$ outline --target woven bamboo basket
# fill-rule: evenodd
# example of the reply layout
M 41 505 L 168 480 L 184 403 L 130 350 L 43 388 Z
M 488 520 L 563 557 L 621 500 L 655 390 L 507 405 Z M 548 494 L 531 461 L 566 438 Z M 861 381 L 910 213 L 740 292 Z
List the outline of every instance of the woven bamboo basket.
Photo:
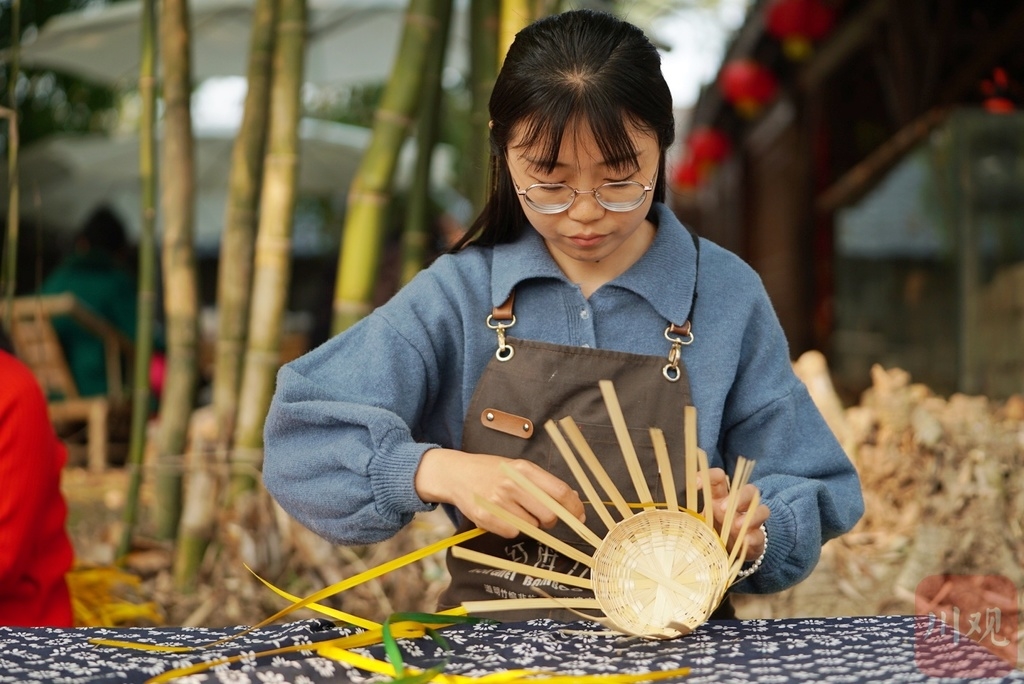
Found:
M 718 535 L 698 516 L 688 511 L 649 510 L 637 514 L 621 522 L 608 533 L 595 553 L 591 576 L 595 596 L 607 618 L 624 632 L 648 636 L 673 637 L 688 631 L 687 626 L 703 624 L 717 606 L 717 600 L 728 580 L 728 555 Z
M 672 638 L 690 633 L 709 618 L 739 574 L 746 555 L 747 516 L 730 548 L 728 532 L 737 513 L 738 493 L 749 479 L 754 462 L 740 456 L 732 478 L 720 535 L 712 518 L 710 482 L 701 475 L 709 468 L 706 454 L 696 446 L 696 410 L 691 406 L 684 407 L 685 506 L 678 503 L 668 451 L 662 431 L 652 427 L 650 431 L 666 501 L 653 501 L 611 381 L 599 383 L 627 467 L 640 501 L 633 505 L 627 503 L 570 416 L 544 426 L 607 530 L 605 537 L 598 536 L 544 492 L 510 468 L 503 467 L 504 472 L 534 496 L 596 550 L 591 556 L 479 498 L 478 503 L 538 542 L 590 568 L 590 578 L 569 575 L 489 556 L 454 545 L 452 554 L 494 568 L 509 570 L 538 578 L 554 580 L 593 591 L 593 598 L 562 599 L 554 597 L 476 601 L 462 603 L 468 613 L 537 608 L 565 608 L 623 633 L 657 639 Z M 612 504 L 610 511 L 590 477 L 595 478 Z M 601 611 L 603 617 L 577 612 L 581 610 Z M 749 505 L 751 511 L 759 505 L 757 493 Z

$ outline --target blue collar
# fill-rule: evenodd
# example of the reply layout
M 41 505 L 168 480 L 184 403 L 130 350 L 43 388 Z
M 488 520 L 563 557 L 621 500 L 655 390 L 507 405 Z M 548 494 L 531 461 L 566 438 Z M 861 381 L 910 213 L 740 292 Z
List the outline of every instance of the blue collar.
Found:
M 631 291 L 648 302 L 667 321 L 680 325 L 684 323 L 690 310 L 693 297 L 697 264 L 697 252 L 692 237 L 667 206 L 663 204 L 654 204 L 658 227 L 653 243 L 646 253 L 629 269 L 604 287 L 615 287 Z M 492 306 L 500 306 L 519 283 L 534 278 L 568 281 L 550 255 L 541 237 L 535 230 L 526 229 L 515 242 L 494 246 L 492 274 Z

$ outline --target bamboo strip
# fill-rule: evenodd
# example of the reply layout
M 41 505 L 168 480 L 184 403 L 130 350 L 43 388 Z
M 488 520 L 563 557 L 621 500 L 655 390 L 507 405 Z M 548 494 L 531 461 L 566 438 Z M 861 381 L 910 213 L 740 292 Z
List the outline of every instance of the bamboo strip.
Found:
M 594 560 L 590 556 L 545 532 L 537 527 L 495 505 L 477 495 L 476 500 L 478 504 L 487 509 L 490 513 L 516 528 L 520 532 L 572 559 L 580 562 L 591 568 Z
M 648 486 L 634 446 L 630 437 L 623 413 L 612 383 L 608 380 L 600 380 L 599 384 L 617 439 L 640 502 L 644 504 L 654 503 Z
M 727 506 L 720 533 L 723 543 L 728 549 L 728 543 L 730 536 L 730 529 L 737 509 L 739 498 L 739 492 L 749 479 L 749 473 L 752 466 L 751 462 L 741 456 L 738 459 L 727 501 Z
M 567 436 L 606 493 L 613 503 L 623 519 L 633 516 L 633 512 L 605 470 L 582 434 L 574 420 L 569 416 L 558 421 Z
M 451 547 L 451 552 L 454 557 L 466 560 L 498 569 L 511 571 L 537 578 L 551 580 L 564 584 L 592 590 L 593 586 L 590 578 L 571 575 L 500 558 L 459 546 Z
M 651 427 L 650 433 L 662 484 L 665 496 L 665 502 L 668 510 L 673 511 L 678 509 L 678 503 L 677 494 L 666 442 L 663 431 L 657 428 Z
M 729 557 L 729 563 L 730 567 L 736 558 L 744 559 L 746 554 L 738 556 L 739 548 L 741 545 L 740 541 L 746 543 L 746 536 L 749 531 L 751 515 L 760 503 L 760 496 L 759 491 L 755 490 L 737 537 L 738 542 L 734 544 L 733 549 Z
M 591 504 L 606 527 L 609 531 L 617 524 L 611 515 L 593 484 L 586 474 L 568 443 L 552 419 L 545 422 L 545 428 L 566 463 Z
M 697 499 L 697 470 L 698 466 L 696 424 L 696 410 L 694 406 L 686 405 L 683 412 L 684 428 L 684 452 L 685 474 L 686 507 L 692 511 L 697 511 L 698 504 Z
M 709 528 L 714 529 L 713 499 L 709 473 L 710 467 L 706 452 L 698 447 L 697 452 L 698 466 L 701 474 L 703 497 L 703 503 L 701 514 Z
M 563 599 L 549 598 L 522 598 L 518 599 L 500 599 L 476 601 L 468 601 L 461 603 L 469 614 L 484 612 L 499 612 L 517 610 L 566 608 L 601 609 L 600 603 L 595 598 L 567 598 Z
M 537 499 L 567 525 L 582 539 L 590 544 L 596 549 L 603 542 L 600 538 L 556 500 L 527 478 L 504 463 L 500 467 L 503 472 L 520 486 Z
M 735 582 L 738 575 L 741 571 L 749 544 L 745 539 L 735 546 L 742 547 L 741 552 L 730 565 L 727 578 L 729 579 L 722 588 L 720 595 L 724 597 L 725 590 Z

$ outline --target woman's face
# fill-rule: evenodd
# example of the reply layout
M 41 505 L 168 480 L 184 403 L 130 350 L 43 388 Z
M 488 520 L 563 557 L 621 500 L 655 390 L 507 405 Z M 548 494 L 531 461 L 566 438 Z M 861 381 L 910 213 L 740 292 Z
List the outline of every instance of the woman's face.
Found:
M 528 220 L 543 238 L 553 258 L 570 280 L 582 284 L 587 294 L 626 270 L 646 251 L 654 237 L 654 226 L 645 220 L 653 200 L 651 192 L 645 192 L 643 202 L 633 209 L 623 212 L 612 211 L 601 205 L 590 191 L 608 182 L 634 181 L 653 188 L 660 158 L 660 150 L 655 136 L 631 127 L 630 132 L 636 154 L 635 159 L 605 160 L 588 124 L 580 124 L 565 131 L 555 167 L 550 171 L 545 170 L 543 145 L 523 146 L 521 129 L 513 136 L 506 155 L 511 178 L 520 192 L 535 184 L 564 184 L 581 192 L 568 208 L 552 215 L 535 211 L 520 193 L 519 199 Z

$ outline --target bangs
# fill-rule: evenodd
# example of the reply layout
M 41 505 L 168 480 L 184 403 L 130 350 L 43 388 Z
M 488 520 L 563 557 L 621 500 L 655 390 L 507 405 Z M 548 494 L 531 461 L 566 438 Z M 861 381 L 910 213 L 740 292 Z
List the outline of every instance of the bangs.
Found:
M 546 105 L 537 108 L 532 116 L 520 123 L 519 138 L 516 148 L 532 148 L 540 153 L 534 160 L 538 167 L 547 172 L 553 171 L 557 164 L 562 143 L 566 133 L 578 132 L 585 126 L 589 127 L 596 141 L 604 162 L 617 171 L 634 171 L 639 167 L 637 146 L 633 137 L 637 132 L 655 135 L 643 122 L 633 117 L 625 110 L 617 107 L 606 99 L 592 97 L 599 94 L 593 88 L 588 92 L 579 93 L 579 97 L 557 97 L 548 99 Z

